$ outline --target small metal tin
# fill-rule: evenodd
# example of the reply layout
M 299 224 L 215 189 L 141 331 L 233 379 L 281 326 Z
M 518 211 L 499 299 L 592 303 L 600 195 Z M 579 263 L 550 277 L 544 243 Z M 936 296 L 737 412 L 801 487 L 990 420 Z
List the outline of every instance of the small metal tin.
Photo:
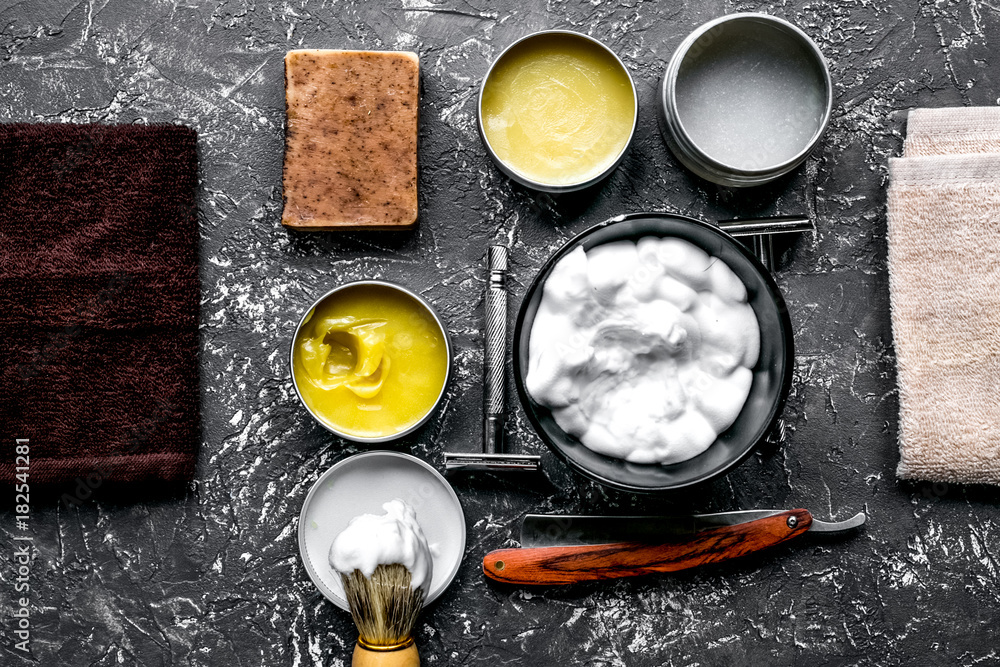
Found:
M 331 289 L 316 300 L 302 316 L 292 336 L 288 360 L 296 395 L 305 409 L 323 428 L 340 437 L 354 442 L 374 444 L 391 441 L 405 436 L 417 430 L 429 420 L 440 404 L 445 394 L 452 373 L 452 345 L 449 333 L 441 318 L 427 300 L 410 290 L 397 284 L 381 280 L 361 280 L 347 283 Z M 303 325 L 319 304 L 336 293 L 349 288 L 365 285 L 376 285 L 393 289 L 407 295 L 423 306 L 431 315 L 442 333 L 446 346 L 447 365 L 444 383 L 434 403 L 420 420 L 400 432 L 384 436 L 368 438 L 347 433 L 339 430 L 327 423 L 311 409 L 304 399 L 295 377 L 294 369 L 295 357 L 295 342 Z
M 481 83 L 477 105 L 477 115 L 479 134 L 488 153 L 501 172 L 520 184 L 533 189 L 554 194 L 569 192 L 584 189 L 600 182 L 616 169 L 623 159 L 633 139 L 638 119 L 638 99 L 633 78 L 622 60 L 607 46 L 600 41 L 588 35 L 570 30 L 554 29 L 532 33 L 517 40 L 504 49 L 501 53 L 491 64 Z M 500 159 L 489 142 L 484 129 L 482 105 L 484 92 L 487 84 L 495 68 L 512 49 L 530 40 L 550 35 L 565 35 L 580 38 L 593 44 L 612 56 L 625 73 L 629 81 L 633 98 L 633 122 L 628 139 L 615 159 L 598 175 L 576 183 L 564 184 L 549 184 L 534 180 L 520 173 Z
M 772 181 L 800 166 L 820 139 L 830 120 L 833 93 L 829 70 L 817 45 L 801 30 L 787 21 L 767 14 L 737 13 L 714 19 L 695 30 L 676 48 L 661 82 L 658 116 L 663 137 L 677 158 L 694 173 L 710 181 L 729 187 L 748 187 Z

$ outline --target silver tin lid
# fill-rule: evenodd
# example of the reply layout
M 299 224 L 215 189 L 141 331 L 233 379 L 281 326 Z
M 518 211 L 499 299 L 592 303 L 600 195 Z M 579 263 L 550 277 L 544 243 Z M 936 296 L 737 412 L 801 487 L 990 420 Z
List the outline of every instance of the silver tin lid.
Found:
M 737 187 L 758 185 L 774 180 L 799 166 L 817 144 L 829 122 L 832 105 L 832 87 L 828 67 L 816 44 L 800 29 L 782 19 L 765 14 L 743 13 L 722 16 L 699 27 L 678 46 L 668 65 L 661 83 L 659 111 L 660 123 L 665 140 L 680 161 L 699 176 L 722 185 Z

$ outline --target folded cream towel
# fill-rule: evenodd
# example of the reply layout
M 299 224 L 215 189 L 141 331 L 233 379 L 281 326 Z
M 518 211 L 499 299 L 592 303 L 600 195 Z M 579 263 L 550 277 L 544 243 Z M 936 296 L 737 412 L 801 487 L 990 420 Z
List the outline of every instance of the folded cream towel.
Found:
M 914 109 L 907 116 L 907 135 L 904 145 L 903 157 L 964 154 L 1000 153 L 1000 107 L 969 107 L 959 108 Z
M 896 474 L 902 478 L 964 483 L 1000 483 L 1000 109 L 917 110 L 910 115 L 904 158 L 890 160 L 890 185 L 888 193 L 888 227 L 890 292 L 900 394 L 900 463 Z M 970 150 L 976 145 L 995 152 L 978 154 Z M 932 151 L 948 151 L 961 154 L 934 155 Z

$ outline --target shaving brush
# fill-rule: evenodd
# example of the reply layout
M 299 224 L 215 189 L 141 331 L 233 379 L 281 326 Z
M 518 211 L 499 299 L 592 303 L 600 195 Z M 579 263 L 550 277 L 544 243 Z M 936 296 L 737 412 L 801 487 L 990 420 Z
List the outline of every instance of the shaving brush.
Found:
M 370 577 L 365 577 L 361 571 L 356 569 L 349 574 L 340 573 L 350 611 L 359 632 L 359 638 L 353 654 L 352 667 L 419 667 L 420 661 L 413 637 L 413 631 L 426 594 L 422 588 L 414 589 L 411 584 L 411 572 L 402 564 L 379 564 Z

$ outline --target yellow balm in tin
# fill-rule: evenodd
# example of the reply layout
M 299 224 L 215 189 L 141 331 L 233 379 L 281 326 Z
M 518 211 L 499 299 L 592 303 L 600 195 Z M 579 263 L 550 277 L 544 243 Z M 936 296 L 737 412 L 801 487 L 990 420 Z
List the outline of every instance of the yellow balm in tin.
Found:
M 526 38 L 509 48 L 493 66 L 483 86 L 480 111 L 483 134 L 489 146 L 499 161 L 524 178 L 542 185 L 567 186 L 597 180 L 614 166 L 630 140 L 636 117 L 635 93 L 628 73 L 616 56 L 600 43 L 581 35 L 562 32 L 544 32 Z
M 295 385 L 302 400 L 317 419 L 335 433 L 357 440 L 383 441 L 406 433 L 423 422 L 441 398 L 449 371 L 450 353 L 445 332 L 435 316 L 423 302 L 401 288 L 387 283 L 366 282 L 348 285 L 327 295 L 317 303 L 301 324 L 294 340 L 292 356 Z

